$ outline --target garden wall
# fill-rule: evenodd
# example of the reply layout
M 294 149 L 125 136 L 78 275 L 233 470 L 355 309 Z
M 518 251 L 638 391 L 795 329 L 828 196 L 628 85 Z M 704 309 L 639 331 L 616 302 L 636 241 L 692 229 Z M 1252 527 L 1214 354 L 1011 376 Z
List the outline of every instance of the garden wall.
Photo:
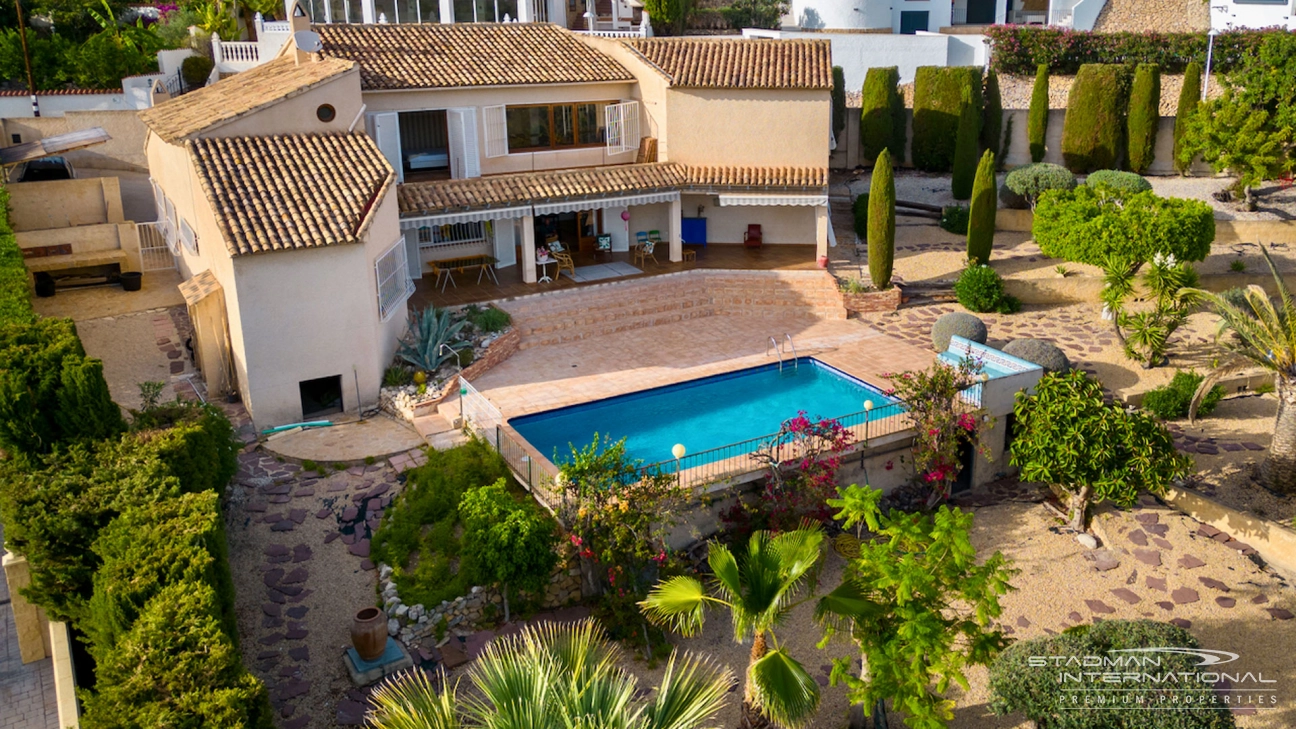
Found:
M 1163 497 L 1168 504 L 1199 521 L 1215 528 L 1252 547 L 1266 562 L 1280 570 L 1290 579 L 1296 579 L 1296 532 L 1272 522 L 1230 508 L 1194 492 L 1170 488 Z
M 146 128 L 135 110 L 96 110 L 92 111 L 69 111 L 62 116 L 43 116 L 39 118 L 0 118 L 0 138 L 6 147 L 12 143 L 12 135 L 19 134 L 23 143 L 32 142 L 54 135 L 102 126 L 112 138 L 107 142 L 68 152 L 64 155 L 74 167 L 147 172 L 147 160 L 144 152 Z

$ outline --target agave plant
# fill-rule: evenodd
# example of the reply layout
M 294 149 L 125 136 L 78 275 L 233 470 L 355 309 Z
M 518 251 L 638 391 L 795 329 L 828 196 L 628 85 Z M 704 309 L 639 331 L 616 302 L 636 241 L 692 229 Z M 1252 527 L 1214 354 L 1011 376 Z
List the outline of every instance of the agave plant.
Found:
M 409 330 L 406 336 L 401 342 L 397 355 L 406 362 L 423 371 L 434 372 L 444 363 L 458 356 L 458 351 L 470 347 L 469 343 L 455 340 L 465 325 L 464 321 L 452 322 L 450 312 L 445 309 L 438 310 L 434 305 L 429 305 L 421 312 L 411 312 Z
M 498 639 L 485 649 L 467 676 L 474 688 L 460 699 L 457 683 L 441 690 L 421 671 L 407 673 L 373 691 L 375 708 L 367 719 L 374 729 L 455 729 L 475 727 L 486 729 L 578 728 L 603 729 L 702 729 L 723 708 L 733 675 L 704 660 L 672 653 L 660 684 L 646 702 L 636 699 L 637 679 L 622 666 L 622 654 L 593 619 L 571 624 L 543 623 L 506 638 Z

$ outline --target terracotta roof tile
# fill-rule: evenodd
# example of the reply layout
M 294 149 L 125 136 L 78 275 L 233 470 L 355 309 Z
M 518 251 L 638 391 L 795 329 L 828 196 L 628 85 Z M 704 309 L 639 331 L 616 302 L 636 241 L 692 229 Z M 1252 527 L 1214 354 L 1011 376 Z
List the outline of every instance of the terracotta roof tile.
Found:
M 191 139 L 186 145 L 231 256 L 272 251 L 318 247 L 359 242 L 372 219 L 376 207 L 396 175 L 371 139 L 366 135 L 357 133 Z
M 648 193 L 674 190 L 718 192 L 732 189 L 825 192 L 828 174 L 826 168 L 694 167 L 673 163 L 650 163 L 515 174 L 438 182 L 409 183 L 399 186 L 398 197 L 401 216 L 409 217 L 500 208 L 534 203 Z
M 262 108 L 296 96 L 318 85 L 352 70 L 356 64 L 338 59 L 321 59 L 314 62 L 297 64 L 293 56 L 288 55 L 194 91 L 172 99 L 140 112 L 140 117 L 151 130 L 170 143 L 177 143 L 193 135 L 228 122 Z
M 363 87 L 367 90 L 463 87 L 614 81 L 632 81 L 634 77 L 614 60 L 591 47 L 566 30 L 549 23 L 479 23 L 425 24 L 329 24 L 313 26 L 323 41 L 325 55 L 360 62 Z
M 713 39 L 679 38 L 651 38 L 624 41 L 634 50 L 668 77 L 672 86 L 706 88 L 795 89 L 831 89 L 831 48 L 828 40 Z

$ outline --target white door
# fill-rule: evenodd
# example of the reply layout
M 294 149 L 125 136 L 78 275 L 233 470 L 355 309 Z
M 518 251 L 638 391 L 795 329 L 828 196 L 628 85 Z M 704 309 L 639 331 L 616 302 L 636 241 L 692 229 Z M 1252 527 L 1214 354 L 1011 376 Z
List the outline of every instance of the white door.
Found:
M 447 114 L 449 151 L 452 178 L 458 179 L 481 177 L 476 118 L 476 108 L 448 109 Z
M 412 279 L 422 279 L 422 266 L 418 239 L 419 235 L 419 231 L 415 229 L 403 231 L 407 254 L 407 263 L 410 273 Z
M 395 169 L 398 182 L 403 182 L 403 166 L 401 157 L 400 144 L 399 118 L 397 112 L 382 112 L 367 115 L 366 120 L 367 131 L 391 166 Z
M 493 231 L 493 254 L 497 261 L 496 267 L 501 268 L 516 265 L 516 244 L 515 231 L 516 221 L 512 219 L 501 219 L 492 221 Z

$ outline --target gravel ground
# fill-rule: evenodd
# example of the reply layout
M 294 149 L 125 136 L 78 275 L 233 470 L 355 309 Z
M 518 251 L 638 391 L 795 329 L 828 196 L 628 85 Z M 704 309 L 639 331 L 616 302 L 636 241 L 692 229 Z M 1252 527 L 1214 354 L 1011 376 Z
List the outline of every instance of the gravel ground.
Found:
M 169 309 L 157 309 L 131 314 L 79 321 L 76 326 L 86 353 L 104 361 L 104 372 L 113 400 L 125 408 L 141 407 L 139 384 L 150 381 L 165 382 L 161 401 L 173 400 L 179 394 L 188 398 L 194 390 L 182 378 L 194 375 L 192 362 L 184 345 L 190 326 L 184 307 L 173 307 Z

